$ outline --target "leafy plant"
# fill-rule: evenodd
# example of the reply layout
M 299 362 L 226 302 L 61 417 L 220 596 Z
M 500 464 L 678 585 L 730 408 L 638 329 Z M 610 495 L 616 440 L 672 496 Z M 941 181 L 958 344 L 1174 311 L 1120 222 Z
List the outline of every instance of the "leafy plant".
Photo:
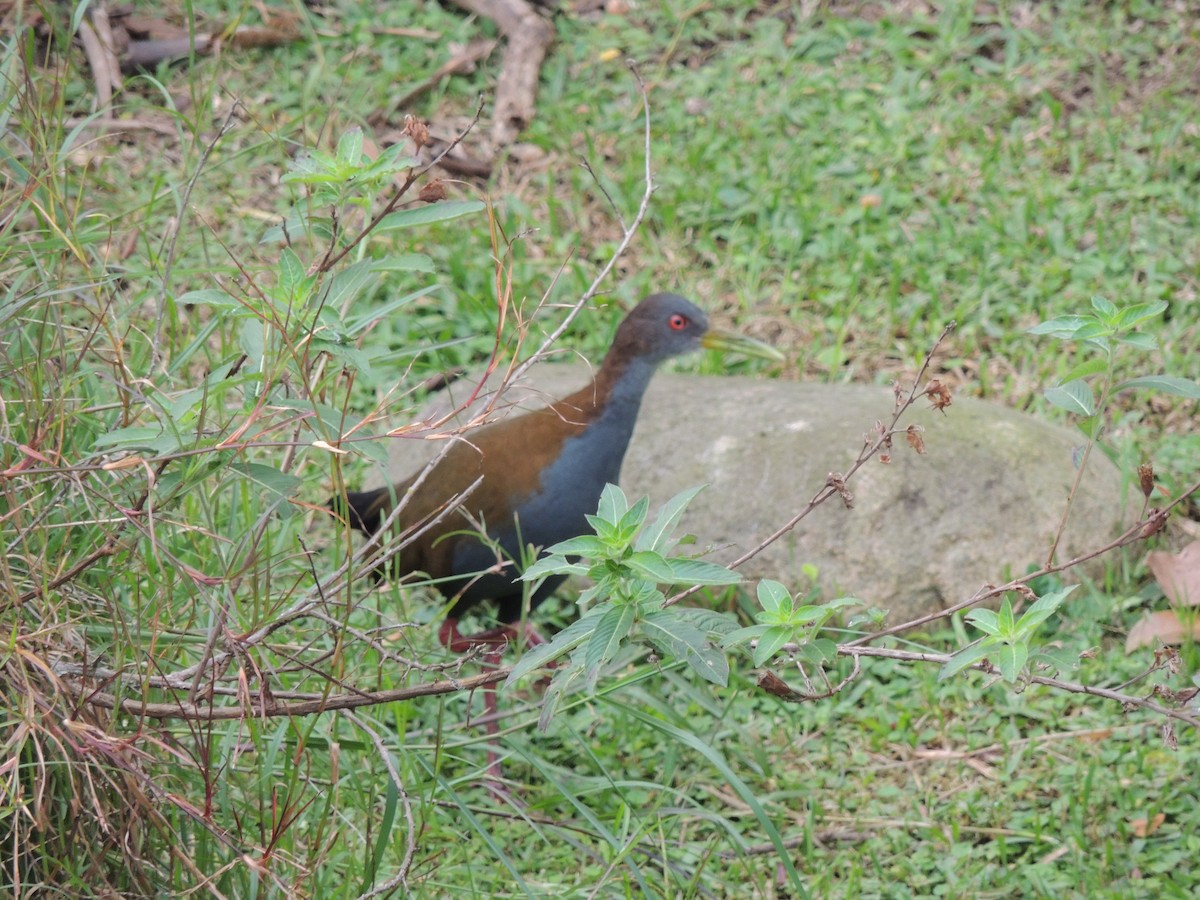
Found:
M 955 653 L 939 672 L 939 679 L 944 680 L 985 659 L 994 664 L 1006 681 L 1014 684 L 1026 670 L 1029 663 L 1044 663 L 1054 668 L 1062 668 L 1067 661 L 1050 652 L 1039 650 L 1033 642 L 1039 627 L 1055 613 L 1066 598 L 1078 585 L 1072 585 L 1038 598 L 1019 618 L 1015 616 L 1008 595 L 1004 597 L 998 612 L 987 609 L 975 609 L 966 615 L 966 620 L 985 633 L 984 637 Z
M 1168 305 L 1165 300 L 1119 307 L 1099 296 L 1092 298 L 1090 313 L 1056 317 L 1028 329 L 1030 334 L 1050 336 L 1062 341 L 1075 341 L 1100 350 L 1102 355 L 1081 362 L 1066 373 L 1057 385 L 1046 390 L 1043 395 L 1054 405 L 1094 422 L 1080 427 L 1093 439 L 1097 433 L 1095 422 L 1105 409 L 1110 394 L 1124 390 L 1149 389 L 1192 399 L 1200 399 L 1200 384 L 1189 379 L 1161 375 L 1137 377 L 1114 384 L 1116 361 L 1114 351 L 1116 345 L 1123 344 L 1147 351 L 1157 350 L 1159 341 L 1152 335 L 1134 330 L 1140 325 L 1164 312 Z M 1099 396 L 1089 380 L 1097 377 L 1099 382 Z
M 833 640 L 817 635 L 839 609 L 862 604 L 859 600 L 849 597 L 837 598 L 823 604 L 798 604 L 785 586 L 773 580 L 763 580 L 758 584 L 757 595 L 763 611 L 756 614 L 758 624 L 742 628 L 725 636 L 723 644 L 727 648 L 754 642 L 753 661 L 756 666 L 764 665 L 790 644 L 809 663 L 819 666 L 832 662 L 837 656 L 837 647 Z
M 648 526 L 649 499 L 644 497 L 631 507 L 622 489 L 609 483 L 603 491 L 596 514 L 587 518 L 596 533 L 557 543 L 523 573 L 522 579 L 535 585 L 553 575 L 576 575 L 589 577 L 594 584 L 579 596 L 579 605 L 590 608 L 548 643 L 531 650 L 515 665 L 506 682 L 507 687 L 535 669 L 569 654 L 569 662 L 558 669 L 548 689 L 540 722 L 543 729 L 566 688 L 581 678 L 588 689 L 593 689 L 602 669 L 628 643 L 642 638 L 669 658 L 680 659 L 706 680 L 725 686 L 730 671 L 725 654 L 712 644 L 712 637 L 732 631 L 737 625 L 729 616 L 709 610 L 665 605 L 666 597 L 659 585 L 688 586 L 718 586 L 738 584 L 742 576 L 720 565 L 689 557 L 669 555 L 679 542 L 672 534 L 684 512 L 701 488 L 686 489 L 667 502 Z
M 1067 372 L 1056 385 L 1043 393 L 1049 402 L 1082 418 L 1078 425 L 1088 440 L 1077 454 L 1077 473 L 1047 558 L 1048 563 L 1053 560 L 1070 514 L 1071 502 L 1083 476 L 1091 450 L 1098 443 L 1111 395 L 1116 392 L 1135 389 L 1153 389 L 1188 398 L 1200 399 L 1200 384 L 1188 379 L 1162 375 L 1137 377 L 1114 384 L 1117 361 L 1114 351 L 1116 345 L 1123 344 L 1149 351 L 1158 348 L 1158 340 L 1152 335 L 1134 331 L 1138 326 L 1163 313 L 1168 308 L 1165 300 L 1120 307 L 1097 295 L 1091 302 L 1092 312 L 1054 318 L 1029 328 L 1031 334 L 1051 336 L 1061 341 L 1074 341 L 1099 350 L 1102 355 L 1083 361 Z M 1152 470 L 1146 469 L 1147 477 L 1143 479 L 1142 490 L 1148 503 L 1153 485 Z M 1089 379 L 1098 380 L 1098 395 Z

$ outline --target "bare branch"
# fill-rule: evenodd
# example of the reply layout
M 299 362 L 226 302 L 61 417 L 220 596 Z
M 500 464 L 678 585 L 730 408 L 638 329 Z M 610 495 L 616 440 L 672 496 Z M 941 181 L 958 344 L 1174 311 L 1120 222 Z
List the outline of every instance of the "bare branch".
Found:
M 83 686 L 64 683 L 69 689 L 87 702 L 105 709 L 118 709 L 130 715 L 154 719 L 181 719 L 197 721 L 239 720 L 245 718 L 274 718 L 311 715 L 331 711 L 352 709 L 417 698 L 474 690 L 506 679 L 511 669 L 506 666 L 463 679 L 446 679 L 414 686 L 373 692 L 355 692 L 331 695 L 320 699 L 289 702 L 275 698 L 253 701 L 243 705 L 215 706 L 184 702 L 145 702 L 130 698 L 118 701 L 111 693 L 92 691 Z
M 867 440 L 854 463 L 846 473 L 831 474 L 824 485 L 803 509 L 748 551 L 729 564 L 728 568 L 735 569 L 756 556 L 789 532 L 815 509 L 835 495 L 847 498 L 846 484 L 867 462 L 888 446 L 893 436 L 904 431 L 897 428 L 900 419 L 920 396 L 924 396 L 927 391 L 920 389 L 921 381 L 940 345 L 957 326 L 952 320 L 944 327 L 943 331 L 927 354 L 907 397 L 897 394 L 897 404 L 890 423 L 887 427 L 877 429 L 875 440 Z M 702 586 L 694 586 L 669 597 L 665 605 L 673 605 L 701 590 Z

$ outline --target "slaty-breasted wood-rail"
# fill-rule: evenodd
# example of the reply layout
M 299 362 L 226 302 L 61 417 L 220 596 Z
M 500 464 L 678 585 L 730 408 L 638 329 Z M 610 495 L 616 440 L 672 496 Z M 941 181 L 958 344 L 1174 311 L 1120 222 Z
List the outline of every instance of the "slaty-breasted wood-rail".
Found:
M 511 563 L 498 568 L 497 545 L 507 560 L 520 559 L 525 545 L 544 547 L 590 531 L 584 516 L 595 513 L 605 483 L 616 483 L 644 393 L 657 367 L 666 359 L 704 347 L 778 358 L 774 350 L 742 336 L 711 330 L 703 312 L 685 298 L 661 292 L 645 298 L 621 322 L 610 350 L 589 385 L 544 408 L 510 417 L 466 434 L 416 487 L 419 474 L 388 488 L 347 493 L 345 505 L 336 497 L 330 507 L 344 512 L 351 526 L 373 537 L 398 502 L 405 504 L 394 525 L 398 534 L 418 529 L 482 476 L 483 480 L 457 510 L 407 544 L 388 566 L 395 577 L 424 572 L 453 604 L 438 634 L 444 644 L 458 653 L 476 644 L 497 647 L 517 636 L 516 624 L 522 621 L 523 585 Z M 496 603 L 499 628 L 464 636 L 457 630 L 460 615 L 483 600 Z M 529 598 L 534 607 L 554 590 L 562 578 L 547 579 Z M 484 523 L 491 546 L 480 541 L 478 523 Z M 539 642 L 536 632 L 526 630 L 528 640 Z

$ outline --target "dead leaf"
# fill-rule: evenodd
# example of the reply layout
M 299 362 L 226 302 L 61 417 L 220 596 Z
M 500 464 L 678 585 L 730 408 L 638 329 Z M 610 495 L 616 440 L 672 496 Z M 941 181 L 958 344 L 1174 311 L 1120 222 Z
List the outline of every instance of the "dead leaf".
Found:
M 1200 605 L 1200 541 L 1194 541 L 1176 555 L 1165 551 L 1152 551 L 1147 554 L 1146 562 L 1151 572 L 1171 604 L 1175 607 Z
M 1152 551 L 1146 555 L 1146 563 L 1173 609 L 1148 614 L 1131 629 L 1126 641 L 1126 653 L 1143 646 L 1155 644 L 1178 644 L 1188 639 L 1200 640 L 1200 616 L 1179 612 L 1200 605 L 1200 541 L 1194 541 L 1177 554 L 1164 551 Z
M 1143 838 L 1153 834 L 1165 822 L 1165 814 L 1159 813 L 1151 819 L 1135 819 L 1130 821 L 1130 827 L 1136 837 Z
M 1158 644 L 1182 644 L 1189 636 L 1189 628 L 1181 621 L 1178 613 L 1172 609 L 1147 614 L 1130 630 L 1124 648 L 1128 654 L 1137 648 Z M 1191 620 L 1190 639 L 1200 641 L 1200 616 L 1188 615 Z

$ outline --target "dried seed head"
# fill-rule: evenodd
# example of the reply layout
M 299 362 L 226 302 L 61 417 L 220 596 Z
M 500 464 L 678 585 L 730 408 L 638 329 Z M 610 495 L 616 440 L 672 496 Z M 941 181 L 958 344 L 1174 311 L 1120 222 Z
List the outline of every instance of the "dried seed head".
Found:
M 1158 509 L 1152 509 L 1149 514 L 1146 521 L 1141 530 L 1140 535 L 1144 539 L 1152 536 L 1162 530 L 1166 523 L 1168 514 L 1166 510 Z
M 434 203 L 446 199 L 447 193 L 445 185 L 442 179 L 435 178 L 424 185 L 419 192 L 418 199 L 423 202 Z
M 933 379 L 927 384 L 924 394 L 929 398 L 932 408 L 942 411 L 952 403 L 952 397 L 948 388 L 937 379 Z
M 844 475 L 838 473 L 829 473 L 827 477 L 826 485 L 839 494 L 846 508 L 853 508 L 854 498 L 852 492 L 846 487 Z
M 783 680 L 769 670 L 763 670 L 757 680 L 757 685 L 767 692 L 783 700 L 793 701 L 801 696 Z
M 1143 494 L 1147 499 L 1151 496 L 1154 486 L 1154 472 L 1153 465 L 1149 463 L 1144 463 L 1138 467 L 1137 471 L 1140 488 Z
M 411 115 L 406 115 L 403 133 L 411 139 L 416 149 L 419 150 L 430 143 L 430 136 L 428 128 L 423 122 Z

